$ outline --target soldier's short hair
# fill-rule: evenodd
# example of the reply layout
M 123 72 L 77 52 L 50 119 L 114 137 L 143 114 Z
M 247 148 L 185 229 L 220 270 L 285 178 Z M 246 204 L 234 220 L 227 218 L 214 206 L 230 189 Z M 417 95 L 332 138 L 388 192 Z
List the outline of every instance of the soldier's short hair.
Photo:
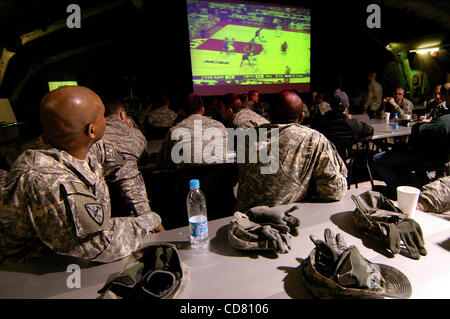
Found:
M 279 94 L 277 98 L 277 104 L 273 111 L 273 115 L 275 122 L 282 123 L 293 123 L 297 121 L 301 114 L 303 110 L 303 103 L 300 98 L 294 91 L 290 90 L 282 90 Z M 296 102 L 294 99 L 288 98 L 289 94 L 292 98 L 293 95 L 297 95 L 298 99 Z
M 159 94 L 156 98 L 154 102 L 155 102 L 156 108 L 158 108 L 169 104 L 170 101 L 168 96 L 165 94 Z
M 250 90 L 248 93 L 248 98 L 251 99 L 255 93 L 259 93 L 255 90 Z
M 121 111 L 125 110 L 125 108 L 123 102 L 119 99 L 113 99 L 105 102 L 105 117 L 120 113 Z
M 193 93 L 189 93 L 188 95 L 187 102 L 184 106 L 183 108 L 184 112 L 188 115 L 200 113 L 203 107 L 203 102 L 202 97 L 198 95 Z
M 228 93 L 223 96 L 223 101 L 226 107 L 228 108 L 232 108 L 235 113 L 237 113 L 243 106 L 241 105 L 239 108 L 238 106 L 234 104 L 234 101 L 238 99 L 240 100 L 240 96 L 238 94 L 232 93 Z M 240 102 L 242 103 L 242 101 Z

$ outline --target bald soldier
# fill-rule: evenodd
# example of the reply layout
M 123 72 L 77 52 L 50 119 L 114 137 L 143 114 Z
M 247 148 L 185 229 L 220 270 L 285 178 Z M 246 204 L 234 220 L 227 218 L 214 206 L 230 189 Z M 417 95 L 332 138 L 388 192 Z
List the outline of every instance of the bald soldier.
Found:
M 261 168 L 265 165 L 260 162 L 238 164 L 239 172 L 239 182 L 236 209 L 240 211 L 246 211 L 253 207 L 262 205 L 273 206 L 297 202 L 308 196 L 326 200 L 340 200 L 345 195 L 347 188 L 347 168 L 332 143 L 323 135 L 317 131 L 298 124 L 302 119 L 303 114 L 302 110 L 303 104 L 299 96 L 293 91 L 283 90 L 278 97 L 277 105 L 274 110 L 274 122 L 284 124 L 262 124 L 258 129 L 266 128 L 279 130 L 278 140 L 279 158 L 278 170 L 274 173 L 262 174 Z M 270 148 L 276 148 L 274 136 L 269 141 Z
M 83 87 L 64 87 L 48 93 L 41 101 L 40 112 L 43 134 L 41 149 L 27 151 L 21 154 L 12 167 L 8 175 L 5 186 L 1 190 L 0 213 L 0 264 L 23 262 L 31 258 L 51 252 L 101 262 L 110 262 L 130 255 L 153 231 L 162 231 L 161 218 L 150 209 L 145 189 L 140 188 L 142 180 L 135 167 L 122 160 L 110 145 L 104 144 L 101 139 L 105 130 L 104 106 L 100 98 L 90 89 Z M 134 208 L 134 217 L 111 218 L 110 196 L 103 175 L 108 175 L 112 182 L 118 185 L 124 195 Z

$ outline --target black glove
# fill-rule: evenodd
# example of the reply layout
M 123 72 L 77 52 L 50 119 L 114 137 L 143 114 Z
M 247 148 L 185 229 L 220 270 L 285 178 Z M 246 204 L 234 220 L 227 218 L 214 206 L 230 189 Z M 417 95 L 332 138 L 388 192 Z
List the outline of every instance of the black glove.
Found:
M 310 238 L 316 246 L 316 262 L 314 266 L 324 276 L 336 282 L 344 287 L 352 287 L 377 289 L 384 285 L 384 280 L 382 277 L 379 266 L 370 262 L 362 256 L 356 246 L 350 246 L 348 247 L 342 235 L 338 233 L 335 237 L 333 232 L 327 228 L 324 232 L 325 241 L 319 240 L 311 234 Z
M 298 236 L 298 228 L 300 225 L 300 220 L 294 216 L 293 217 L 290 213 L 300 208 L 297 204 L 287 209 L 286 205 L 282 205 L 273 207 L 263 206 L 259 206 L 251 208 L 246 214 L 248 215 L 251 220 L 262 225 L 269 225 L 274 228 L 278 229 L 282 233 L 289 233 L 294 236 Z
M 239 212 L 235 212 L 234 219 L 239 227 L 243 230 L 254 234 L 264 238 L 272 243 L 275 251 L 282 253 L 287 253 L 290 248 L 290 243 L 289 234 L 281 232 L 277 229 L 268 224 L 266 225 L 262 225 L 256 222 L 252 221 L 248 215 L 243 214 Z
M 357 196 L 351 195 L 357 207 L 353 215 L 353 219 L 357 228 L 383 244 L 385 248 L 391 251 L 394 255 L 400 253 L 401 242 L 403 242 L 407 249 L 411 258 L 415 259 L 419 259 L 420 255 L 425 256 L 427 252 L 424 246 L 423 234 L 420 225 L 415 221 L 411 219 L 399 209 L 388 199 L 379 193 L 371 191 L 369 191 Z
M 261 234 L 263 234 L 266 238 L 270 240 L 275 248 L 275 252 L 276 251 L 280 253 L 287 253 L 291 248 L 289 235 L 285 233 L 281 233 L 276 229 L 268 225 L 261 226 L 259 230 Z
M 316 256 L 317 262 L 316 266 L 320 272 L 327 276 L 331 276 L 334 272 L 338 261 L 341 254 L 347 249 L 347 245 L 342 235 L 338 233 L 335 238 L 333 233 L 328 227 L 324 232 L 324 237 L 325 241 L 317 239 L 314 235 L 310 235 L 311 241 L 316 245 L 317 251 Z
M 428 254 L 425 248 L 424 243 L 422 231 L 420 226 L 417 222 L 412 219 L 408 218 L 397 224 L 391 223 L 392 224 L 381 223 L 381 227 L 385 229 L 386 233 L 385 242 L 390 251 L 394 254 L 399 254 L 401 246 L 401 241 L 405 245 L 412 259 L 420 259 L 420 255 L 425 256 Z

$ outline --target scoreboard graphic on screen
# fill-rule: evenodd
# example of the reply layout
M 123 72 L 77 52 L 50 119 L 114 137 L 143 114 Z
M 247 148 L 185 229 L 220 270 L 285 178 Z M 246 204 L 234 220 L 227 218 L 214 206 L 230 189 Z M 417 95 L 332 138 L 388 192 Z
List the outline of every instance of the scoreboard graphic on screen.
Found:
M 310 9 L 243 2 L 219 2 L 188 0 L 187 5 L 193 83 L 195 92 L 204 95 L 226 93 L 246 85 L 256 88 L 262 93 L 278 92 L 280 88 L 288 86 L 303 91 L 309 90 L 310 74 Z

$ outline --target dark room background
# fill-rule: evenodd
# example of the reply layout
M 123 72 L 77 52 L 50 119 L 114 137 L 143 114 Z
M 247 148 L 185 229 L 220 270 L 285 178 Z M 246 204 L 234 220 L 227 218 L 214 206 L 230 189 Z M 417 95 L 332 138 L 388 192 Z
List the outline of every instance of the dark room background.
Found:
M 188 34 L 185 1 L 109 1 L 91 0 L 51 1 L 47 0 L 27 1 L 0 1 L 0 31 L 1 47 L 16 53 L 10 60 L 0 88 L 0 98 L 9 98 L 18 121 L 25 121 L 28 135 L 39 134 L 38 108 L 40 100 L 48 90 L 48 81 L 77 80 L 78 84 L 89 87 L 101 95 L 113 95 L 122 99 L 131 95 L 146 99 L 160 92 L 169 94 L 173 109 L 179 108 L 186 94 L 192 91 Z M 378 80 L 388 92 L 396 85 L 396 75 L 390 66 L 396 59 L 385 47 L 388 43 L 405 41 L 438 33 L 447 34 L 445 39 L 448 43 L 448 24 L 440 11 L 449 5 L 442 1 L 308 1 L 297 0 L 266 1 L 262 0 L 254 2 L 280 3 L 311 7 L 311 89 L 328 91 L 340 87 L 351 96 L 357 96 L 367 85 L 367 74 L 372 71 L 379 72 Z M 66 27 L 21 45 L 19 36 L 37 29 L 46 29 L 54 23 L 67 18 L 66 7 L 71 3 L 78 3 L 82 12 L 102 7 L 107 8 L 81 21 L 81 29 L 70 29 Z M 440 50 L 439 56 L 422 59 L 410 54 L 411 69 L 420 69 L 428 74 L 431 88 L 440 83 L 447 82 L 447 75 L 450 71 L 448 53 L 445 48 Z M 381 9 L 381 29 L 369 29 L 366 22 L 369 14 L 366 7 L 371 3 L 377 3 Z M 250 87 L 244 87 L 240 93 L 248 91 Z

